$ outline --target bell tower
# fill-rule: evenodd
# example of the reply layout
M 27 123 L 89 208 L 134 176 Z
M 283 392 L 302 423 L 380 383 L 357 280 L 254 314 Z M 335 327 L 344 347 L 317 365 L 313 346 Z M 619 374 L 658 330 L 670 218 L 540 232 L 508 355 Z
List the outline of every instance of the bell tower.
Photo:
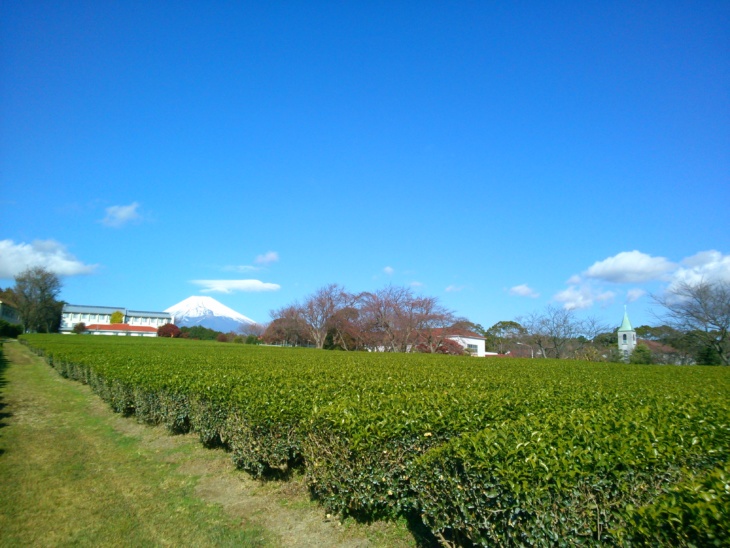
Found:
M 631 326 L 625 306 L 625 311 L 622 323 L 618 330 L 618 347 L 622 357 L 625 362 L 628 362 L 631 354 L 635 348 L 637 343 L 635 330 Z

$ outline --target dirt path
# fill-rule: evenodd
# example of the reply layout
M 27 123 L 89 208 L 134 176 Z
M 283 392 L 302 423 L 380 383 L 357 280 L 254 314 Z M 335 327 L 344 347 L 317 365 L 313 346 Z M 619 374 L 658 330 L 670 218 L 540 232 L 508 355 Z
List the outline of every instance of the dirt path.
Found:
M 193 484 L 195 496 L 207 503 L 218 505 L 244 527 L 263 528 L 266 532 L 267 544 L 285 547 L 395 547 L 416 546 L 414 539 L 403 524 L 380 523 L 365 525 L 329 519 L 322 508 L 310 501 L 304 482 L 301 478 L 285 482 L 260 483 L 234 468 L 229 456 L 222 450 L 203 449 L 195 435 L 171 436 L 162 428 L 146 426 L 112 412 L 106 404 L 93 394 L 88 386 L 61 378 L 40 359 L 15 341 L 4 344 L 4 354 L 10 363 L 9 367 L 28 367 L 38 369 L 39 373 L 54 377 L 53 382 L 62 384 L 64 389 L 79 392 L 87 401 L 87 410 L 94 418 L 130 440 L 139 454 L 143 454 L 164 465 L 171 466 L 178 482 L 180 475 Z M 33 421 L 34 407 L 14 398 L 11 383 L 4 388 L 4 422 Z

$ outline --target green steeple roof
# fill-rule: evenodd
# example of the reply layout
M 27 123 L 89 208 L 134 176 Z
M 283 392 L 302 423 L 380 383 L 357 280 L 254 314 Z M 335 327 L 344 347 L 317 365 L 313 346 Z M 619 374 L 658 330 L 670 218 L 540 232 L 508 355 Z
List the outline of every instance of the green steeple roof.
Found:
M 618 330 L 619 331 L 633 331 L 633 329 L 630 323 L 627 312 L 625 307 L 625 311 L 622 323 Z

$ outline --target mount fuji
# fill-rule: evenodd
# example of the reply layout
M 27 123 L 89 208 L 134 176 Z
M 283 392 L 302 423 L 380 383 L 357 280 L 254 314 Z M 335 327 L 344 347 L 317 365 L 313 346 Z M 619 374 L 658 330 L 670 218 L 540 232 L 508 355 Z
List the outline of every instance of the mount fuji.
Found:
M 242 326 L 255 324 L 255 321 L 224 305 L 211 297 L 203 296 L 192 296 L 164 310 L 173 316 L 175 324 L 179 327 L 188 326 L 186 327 L 201 326 L 225 333 L 235 332 Z

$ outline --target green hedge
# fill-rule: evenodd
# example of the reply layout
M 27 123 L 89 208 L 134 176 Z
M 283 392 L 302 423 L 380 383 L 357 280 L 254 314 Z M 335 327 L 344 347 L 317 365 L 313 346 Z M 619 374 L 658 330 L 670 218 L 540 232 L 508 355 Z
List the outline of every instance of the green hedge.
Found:
M 179 340 L 33 335 L 20 337 L 65 376 L 88 384 L 117 411 L 151 424 L 163 424 L 173 432 L 196 432 L 204 444 L 227 446 L 236 465 L 259 477 L 272 473 L 284 476 L 294 466 L 303 467 L 313 494 L 333 513 L 371 519 L 418 515 L 439 539 L 459 545 L 667 545 L 694 546 L 720 544 L 728 537 L 728 456 L 730 452 L 730 370 L 723 368 L 642 366 L 545 360 L 474 359 L 448 356 L 324 352 Z

